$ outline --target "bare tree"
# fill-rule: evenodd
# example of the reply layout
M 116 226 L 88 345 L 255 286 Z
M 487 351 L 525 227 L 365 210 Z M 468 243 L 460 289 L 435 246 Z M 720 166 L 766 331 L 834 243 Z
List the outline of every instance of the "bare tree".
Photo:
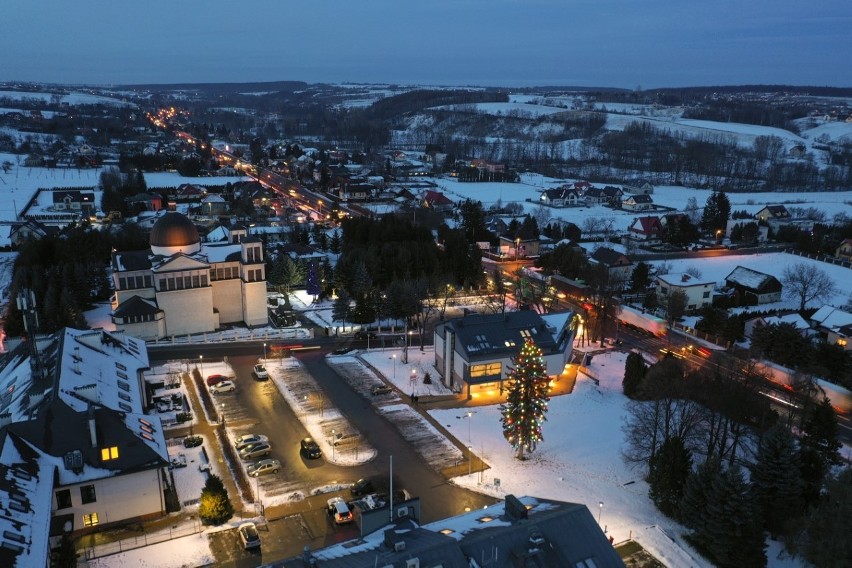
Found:
M 784 287 L 784 295 L 799 300 L 799 310 L 803 311 L 809 302 L 819 301 L 826 302 L 836 291 L 835 282 L 823 271 L 812 264 L 803 262 L 788 267 L 784 269 L 781 280 Z

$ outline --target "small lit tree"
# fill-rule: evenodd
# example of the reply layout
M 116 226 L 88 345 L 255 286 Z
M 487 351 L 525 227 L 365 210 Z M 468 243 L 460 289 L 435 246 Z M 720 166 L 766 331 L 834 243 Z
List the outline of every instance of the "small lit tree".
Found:
M 219 525 L 225 522 L 232 517 L 234 513 L 234 509 L 221 478 L 213 474 L 209 474 L 204 487 L 202 491 L 199 506 L 199 517 L 204 525 Z
M 507 389 L 507 402 L 501 405 L 503 435 L 517 451 L 516 457 L 520 460 L 525 459 L 525 451 L 534 452 L 538 442 L 543 440 L 541 428 L 546 418 L 548 395 L 548 379 L 541 349 L 529 338 L 525 343 L 516 359 L 516 366 L 510 371 Z

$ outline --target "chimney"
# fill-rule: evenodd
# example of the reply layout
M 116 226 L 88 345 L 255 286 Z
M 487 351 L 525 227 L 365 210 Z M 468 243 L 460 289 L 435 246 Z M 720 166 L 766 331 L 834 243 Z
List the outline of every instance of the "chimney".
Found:
M 684 273 L 681 278 L 681 281 L 684 282 L 688 282 L 690 278 L 690 275 L 685 273 Z
M 87 412 L 87 418 L 90 437 L 91 444 L 93 448 L 97 448 L 98 446 L 97 442 L 96 425 L 94 409 L 93 405 L 89 404 Z

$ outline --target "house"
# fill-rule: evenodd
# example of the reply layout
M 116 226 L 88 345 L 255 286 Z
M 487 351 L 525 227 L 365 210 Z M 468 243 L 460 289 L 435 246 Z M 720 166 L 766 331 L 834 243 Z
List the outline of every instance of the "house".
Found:
M 765 222 L 790 219 L 791 215 L 785 206 L 776 204 L 777 205 L 767 205 L 756 213 L 754 214 L 755 219 Z
M 634 268 L 634 264 L 630 258 L 625 254 L 608 247 L 598 247 L 589 258 L 593 262 L 606 268 L 608 277 L 609 284 L 617 287 L 627 282 L 631 277 Z
M 590 187 L 585 190 L 583 197 L 584 201 L 587 206 L 590 206 L 602 204 L 606 202 L 606 198 L 601 188 Z
M 811 316 L 810 321 L 819 334 L 830 344 L 836 344 L 848 351 L 852 351 L 852 314 L 843 310 L 829 306 L 824 306 Z
M 53 209 L 57 211 L 71 211 L 78 212 L 83 217 L 88 217 L 94 214 L 97 207 L 94 192 L 74 190 L 52 190 Z
M 781 301 L 783 285 L 773 276 L 766 274 L 741 266 L 737 266 L 725 279 L 725 286 L 733 289 L 741 304 L 748 305 L 759 305 Z
M 755 329 L 761 327 L 771 325 L 789 325 L 795 328 L 802 336 L 807 336 L 814 332 L 809 324 L 802 316 L 797 313 L 774 316 L 760 316 L 749 319 L 744 324 L 744 337 L 751 338 Z
M 267 325 L 266 283 L 263 244 L 260 238 L 248 235 L 246 229 L 238 226 L 229 228 L 227 242 L 201 243 L 197 228 L 184 214 L 171 212 L 158 217 L 151 230 L 149 251 L 114 251 L 112 255 L 113 282 L 115 293 L 112 299 L 113 321 L 117 328 L 144 339 L 154 339 L 214 331 L 224 324 L 241 323 L 249 327 Z M 147 302 L 140 302 L 133 297 L 139 297 Z
M 623 563 L 598 522 L 586 506 L 581 504 L 509 494 L 501 503 L 423 525 L 418 524 L 402 511 L 401 516 L 388 521 L 388 512 L 384 513 L 385 521 L 380 528 L 353 541 L 338 543 L 316 551 L 306 550 L 298 556 L 283 561 L 282 568 L 389 568 L 455 568 L 524 566 L 529 567 L 587 567 L 607 568 L 624 567 Z
M 628 228 L 628 238 L 639 241 L 643 241 L 649 244 L 658 243 L 662 240 L 663 228 L 660 219 L 656 216 L 643 216 L 635 219 Z
M 651 195 L 654 191 L 654 186 L 647 180 L 640 179 L 636 180 L 632 180 L 624 184 L 623 189 L 625 193 L 636 195 Z
M 444 385 L 457 393 L 464 392 L 468 399 L 479 393 L 503 393 L 503 384 L 513 364 L 514 359 L 527 339 L 533 340 L 542 351 L 548 375 L 560 375 L 570 359 L 574 333 L 570 327 L 572 312 L 564 312 L 541 315 L 531 310 L 497 314 L 470 315 L 442 323 L 434 330 L 435 366 Z
M 642 194 L 637 194 L 635 195 L 630 195 L 624 198 L 621 203 L 621 208 L 630 211 L 645 211 L 654 209 L 654 204 L 650 195 Z
M 848 262 L 852 262 L 852 239 L 844 239 L 840 244 L 835 250 L 834 256 L 839 259 Z
M 515 259 L 522 258 L 539 257 L 541 250 L 541 243 L 538 237 L 533 238 L 513 237 L 509 235 L 503 235 L 499 237 L 499 249 L 502 254 Z
M 164 494 L 168 489 L 168 453 L 160 417 L 143 413 L 152 404 L 142 376 L 150 364 L 144 342 L 116 331 L 64 329 L 49 335 L 37 335 L 6 353 L 0 360 L 0 447 L 0 495 L 6 512 L 0 516 L 0 527 L 8 544 L 0 547 L 1 566 L 49 566 L 48 536 L 54 540 L 66 533 L 76 535 L 109 526 L 162 517 L 167 513 Z M 25 541 L 14 536 L 23 530 L 26 534 Z
M 447 197 L 441 192 L 433 190 L 426 190 L 420 200 L 423 207 L 431 208 L 440 212 L 452 212 L 455 203 Z
M 540 203 L 553 207 L 559 207 L 578 206 L 582 204 L 580 192 L 576 189 L 567 185 L 564 185 L 558 188 L 545 190 L 540 194 Z
M 686 311 L 694 311 L 712 305 L 712 297 L 716 282 L 696 277 L 687 273 L 670 273 L 656 276 L 655 282 L 657 298 L 661 305 L 665 305 L 669 297 L 676 292 L 683 292 L 686 297 Z
M 614 186 L 607 186 L 603 188 L 596 188 L 592 187 L 587 189 L 584 195 L 585 205 L 594 205 L 603 204 L 613 206 L 620 206 L 624 193 L 622 189 Z
M 48 236 L 57 234 L 60 231 L 58 227 L 45 225 L 34 219 L 27 219 L 23 221 L 12 222 L 9 234 L 10 244 L 12 248 L 16 248 L 25 242 L 31 239 L 39 240 Z
M 163 199 L 159 194 L 149 193 L 140 193 L 130 197 L 126 198 L 126 202 L 132 210 L 159 211 L 163 209 Z

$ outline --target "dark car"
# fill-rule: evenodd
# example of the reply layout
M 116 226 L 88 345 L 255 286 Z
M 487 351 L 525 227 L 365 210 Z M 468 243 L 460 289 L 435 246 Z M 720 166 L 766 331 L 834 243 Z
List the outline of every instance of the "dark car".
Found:
M 350 491 L 353 496 L 360 496 L 365 495 L 371 493 L 375 491 L 372 481 L 366 478 L 361 478 L 355 482 L 350 485 Z
M 322 456 L 322 452 L 320 448 L 314 439 L 309 437 L 301 440 L 300 445 L 300 450 L 303 455 L 311 459 L 317 459 Z
M 375 339 L 376 337 L 376 332 L 370 331 L 360 330 L 355 332 L 354 339 L 358 340 Z

